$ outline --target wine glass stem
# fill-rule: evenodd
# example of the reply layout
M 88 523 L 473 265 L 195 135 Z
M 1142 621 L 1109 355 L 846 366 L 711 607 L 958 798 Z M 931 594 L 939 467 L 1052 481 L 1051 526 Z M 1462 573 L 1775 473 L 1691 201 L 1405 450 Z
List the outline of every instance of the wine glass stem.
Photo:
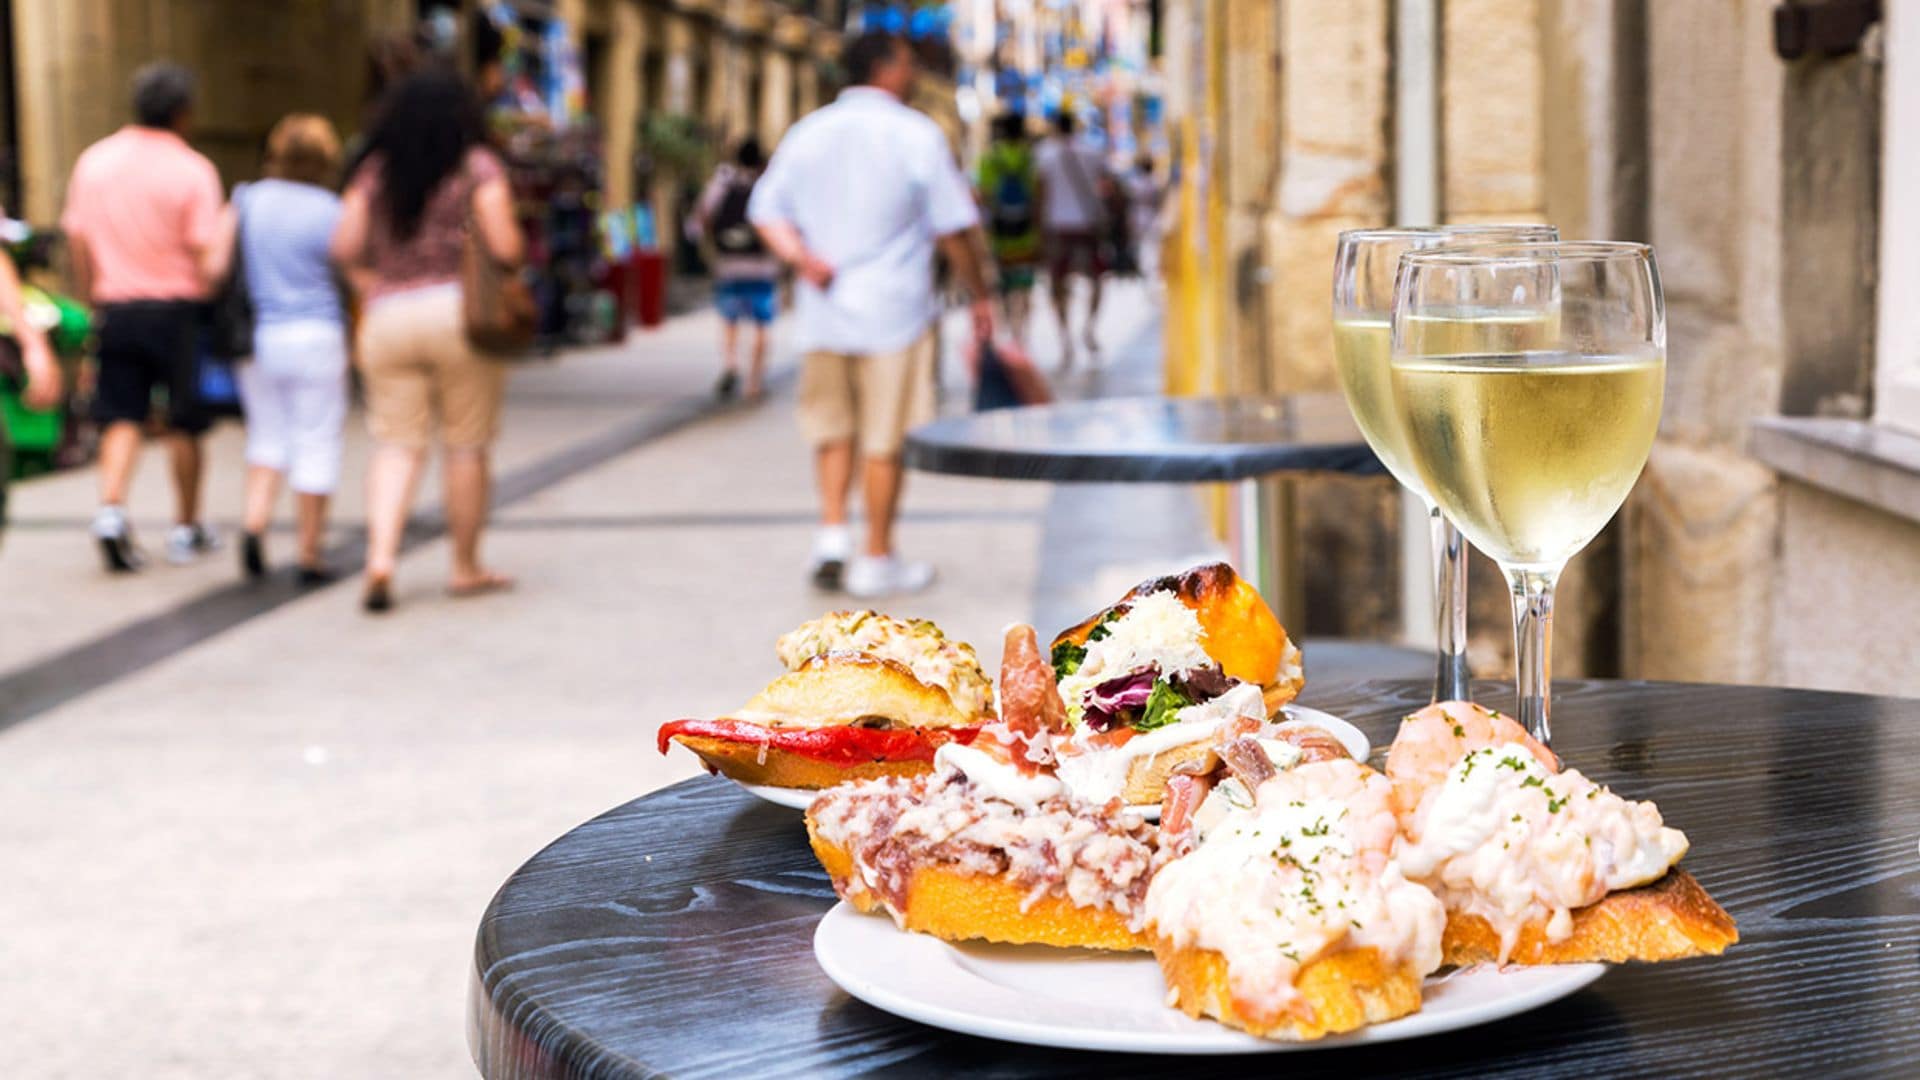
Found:
M 1552 613 L 1554 590 L 1559 571 L 1521 570 L 1504 568 L 1510 584 L 1514 614 L 1516 671 L 1520 722 L 1530 734 L 1544 745 L 1550 745 L 1550 697 Z
M 1434 691 L 1434 701 L 1465 701 L 1471 698 L 1466 650 L 1467 582 L 1466 546 L 1462 534 L 1437 507 L 1429 502 L 1431 547 L 1433 552 L 1436 587 L 1437 633 L 1437 667 Z

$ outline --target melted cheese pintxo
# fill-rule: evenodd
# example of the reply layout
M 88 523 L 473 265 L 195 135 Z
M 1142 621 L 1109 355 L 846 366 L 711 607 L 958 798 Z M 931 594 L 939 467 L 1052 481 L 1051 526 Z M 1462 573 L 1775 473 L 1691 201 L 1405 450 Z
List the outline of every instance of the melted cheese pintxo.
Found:
M 775 644 L 778 657 L 789 670 L 797 672 L 817 658 L 838 654 L 855 654 L 900 664 L 924 685 L 945 691 L 959 712 L 970 717 L 992 712 L 993 690 L 970 644 L 951 640 L 930 620 L 903 620 L 871 611 L 849 612 L 835 612 L 810 621 L 783 635 Z
M 1379 970 L 1411 991 L 1411 1000 L 1394 1010 L 1395 1016 L 1418 1007 L 1418 981 L 1440 965 L 1445 912 L 1430 890 L 1405 878 L 1392 853 L 1397 831 L 1388 780 L 1365 766 L 1346 759 L 1307 764 L 1277 775 L 1259 786 L 1254 806 L 1230 810 L 1209 830 L 1194 852 L 1161 868 L 1147 891 L 1146 913 L 1172 987 L 1171 1002 L 1190 1012 L 1214 1010 L 1186 1000 L 1172 969 L 1198 949 L 1224 958 L 1230 1008 L 1220 1018 L 1263 1034 L 1302 1038 L 1288 1021 L 1295 1018 L 1314 1032 L 1316 1004 L 1300 987 L 1302 973 L 1319 961 L 1360 950 L 1376 950 Z
M 1619 891 L 1658 881 L 1688 852 L 1685 834 L 1666 825 L 1653 803 L 1626 800 L 1573 769 L 1560 769 L 1553 757 L 1510 718 L 1475 705 L 1455 701 L 1433 706 L 1405 720 L 1390 752 L 1388 767 L 1402 821 L 1398 858 L 1407 875 L 1430 886 L 1450 911 L 1482 917 L 1499 937 L 1499 961 L 1506 962 L 1525 927 L 1540 924 L 1548 944 L 1566 941 L 1574 932 L 1574 912 Z

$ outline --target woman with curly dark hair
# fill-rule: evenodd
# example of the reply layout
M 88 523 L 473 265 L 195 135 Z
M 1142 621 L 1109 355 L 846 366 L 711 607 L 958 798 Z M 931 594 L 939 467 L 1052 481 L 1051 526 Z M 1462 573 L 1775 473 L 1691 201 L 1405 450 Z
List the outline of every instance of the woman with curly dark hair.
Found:
M 348 185 L 331 250 L 364 304 L 356 355 L 365 386 L 369 427 L 376 445 L 367 480 L 368 545 L 364 607 L 374 613 L 392 605 L 392 580 L 403 530 L 419 474 L 436 433 L 443 449 L 444 509 L 454 549 L 449 591 L 460 597 L 506 588 L 512 581 L 483 565 L 478 549 L 490 495 L 489 451 L 497 429 L 505 372 L 503 366 L 474 351 L 465 334 L 460 286 L 462 249 L 470 220 L 487 252 L 503 265 L 517 266 L 525 255 L 503 164 L 485 144 L 480 108 L 470 86 L 453 74 L 435 71 L 411 75 L 394 87 L 367 139 L 366 156 Z

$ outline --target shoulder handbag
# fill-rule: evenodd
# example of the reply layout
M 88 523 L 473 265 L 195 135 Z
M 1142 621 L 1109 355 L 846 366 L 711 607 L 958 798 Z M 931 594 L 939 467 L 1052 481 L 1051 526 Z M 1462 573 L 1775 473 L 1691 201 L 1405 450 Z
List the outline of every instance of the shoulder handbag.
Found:
M 229 361 L 242 360 L 252 355 L 255 320 L 255 312 L 247 282 L 244 255 L 243 193 L 248 189 L 243 183 L 235 189 L 232 201 L 236 222 L 230 271 L 223 285 L 209 303 L 207 318 L 206 350 L 213 358 Z
M 465 335 L 476 350 L 506 360 L 527 354 L 534 342 L 538 312 L 532 291 L 519 269 L 495 259 L 487 249 L 473 203 L 479 189 L 477 184 L 468 195 L 467 218 L 462 255 L 461 278 Z

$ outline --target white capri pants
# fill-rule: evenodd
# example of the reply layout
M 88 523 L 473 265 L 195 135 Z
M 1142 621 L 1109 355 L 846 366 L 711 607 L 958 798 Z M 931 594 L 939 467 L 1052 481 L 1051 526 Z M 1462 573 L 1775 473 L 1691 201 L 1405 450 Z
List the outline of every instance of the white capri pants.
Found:
M 248 463 L 284 472 L 293 491 L 303 494 L 331 494 L 337 485 L 341 467 L 342 433 L 348 407 L 347 346 L 344 328 L 336 322 L 313 320 L 259 325 L 255 331 L 255 353 L 250 362 L 239 365 L 238 385 L 246 423 L 246 458 Z

